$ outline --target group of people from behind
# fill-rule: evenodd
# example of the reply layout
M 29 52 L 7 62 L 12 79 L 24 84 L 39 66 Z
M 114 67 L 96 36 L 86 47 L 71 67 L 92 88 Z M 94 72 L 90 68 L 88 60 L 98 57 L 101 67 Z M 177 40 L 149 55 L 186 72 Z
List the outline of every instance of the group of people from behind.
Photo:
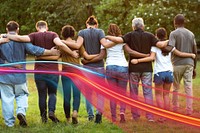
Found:
M 155 60 L 154 69 L 154 77 L 156 101 L 158 107 L 170 110 L 170 104 L 169 91 L 173 82 L 173 111 L 178 111 L 178 97 L 177 93 L 180 88 L 180 82 L 183 77 L 187 96 L 192 96 L 192 71 L 195 73 L 196 61 L 196 45 L 193 33 L 184 28 L 184 15 L 178 14 L 174 20 L 174 24 L 177 29 L 170 34 L 169 41 L 167 39 L 167 34 L 165 28 L 160 28 L 156 30 L 156 36 L 144 30 L 144 23 L 142 18 L 133 18 L 132 23 L 133 31 L 122 35 L 119 27 L 115 24 L 110 24 L 108 28 L 108 35 L 105 36 L 104 31 L 98 28 L 98 21 L 94 16 L 90 16 L 86 22 L 86 29 L 79 30 L 77 40 L 72 40 L 75 36 L 75 31 L 74 27 L 70 25 L 66 25 L 62 28 L 61 35 L 63 39 L 62 41 L 55 32 L 48 31 L 48 27 L 46 21 L 37 21 L 36 26 L 37 32 L 22 36 L 18 35 L 19 25 L 14 21 L 10 21 L 7 26 L 8 30 L 5 38 L 0 39 L 1 42 L 0 49 L 2 51 L 0 56 L 1 64 L 11 63 L 19 61 L 25 61 L 26 57 L 26 52 L 36 55 L 35 61 L 43 61 L 47 60 L 56 61 L 61 57 L 63 62 L 75 64 L 80 64 L 80 57 L 83 57 L 82 64 L 98 72 L 104 71 L 104 62 L 103 60 L 106 56 L 106 70 L 107 80 L 126 91 L 129 79 L 130 93 L 132 98 L 137 100 L 139 92 L 139 83 L 141 80 L 144 98 L 147 104 L 153 105 L 152 82 L 152 76 L 153 70 L 151 61 Z M 17 116 L 21 126 L 27 126 L 26 115 L 26 110 L 28 106 L 27 98 L 28 92 L 25 74 L 6 74 L 0 77 L 0 88 L 2 103 L 3 114 L 6 126 L 12 127 L 15 121 L 14 112 L 14 107 L 13 102 L 15 97 L 17 104 Z M 60 120 L 55 116 L 56 104 L 56 96 L 59 77 L 58 75 L 35 73 L 35 81 L 38 92 L 40 114 L 42 122 L 45 123 L 48 121 L 48 116 L 55 124 Z M 71 115 L 71 92 L 73 92 L 72 123 L 77 125 L 78 121 L 78 114 L 80 103 L 80 91 L 69 77 L 64 76 L 60 77 L 62 81 L 64 101 L 63 106 L 67 123 L 69 123 Z M 97 108 L 95 116 L 92 104 L 92 96 L 88 93 L 86 96 L 86 107 L 88 115 L 88 120 L 92 122 L 95 117 L 95 123 L 101 123 L 104 105 L 104 97 L 100 94 L 97 95 Z M 36 62 L 34 70 L 58 71 L 58 64 L 53 63 L 51 64 Z M 116 123 L 117 117 L 116 108 L 117 104 L 116 101 L 111 99 L 110 106 L 112 121 Z M 124 103 L 120 103 L 120 122 L 125 122 L 125 109 L 126 107 Z M 131 111 L 133 119 L 137 121 L 140 117 L 138 108 L 132 108 Z M 187 98 L 187 115 L 191 115 L 193 110 L 192 107 L 192 99 Z M 20 58 L 15 59 L 14 57 L 18 57 L 13 49 L 8 49 L 10 50 L 5 52 L 7 46 L 15 48 L 19 51 Z M 151 122 L 154 121 L 153 113 L 147 112 L 146 115 L 147 120 Z M 129 62 L 126 61 L 124 50 L 129 54 Z M 68 66 L 62 65 L 62 71 L 68 71 Z M 11 25 L 18 25 L 11 29 L 8 28 Z M 11 75 L 15 78 L 10 83 Z M 18 75 L 21 75 L 20 80 L 16 80 Z M 165 118 L 160 118 L 159 121 L 163 122 Z M 9 66 L 13 68 L 19 68 L 19 66 Z M 4 96 L 9 91 L 10 96 Z M 48 96 L 48 105 L 47 102 L 47 94 Z M 25 95 L 25 99 L 21 98 Z M 23 69 L 26 69 L 23 64 Z

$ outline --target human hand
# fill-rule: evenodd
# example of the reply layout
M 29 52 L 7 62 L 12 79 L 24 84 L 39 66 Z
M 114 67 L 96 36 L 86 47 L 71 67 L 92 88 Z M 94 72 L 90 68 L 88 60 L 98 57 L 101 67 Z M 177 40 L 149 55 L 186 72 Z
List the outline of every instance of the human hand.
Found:
M 81 58 L 81 63 L 84 65 L 88 63 L 89 63 L 89 61 L 83 58 L 82 60 Z
M 73 50 L 71 56 L 75 58 L 79 58 L 79 55 L 78 50 Z
M 138 64 L 138 62 L 139 64 L 138 59 L 132 59 L 131 62 L 133 64 Z
M 194 60 L 196 58 L 196 54 L 192 54 L 192 56 L 191 56 Z
M 194 68 L 192 78 L 195 79 L 197 74 L 196 72 L 196 68 L 195 70 Z
M 51 50 L 52 55 L 55 56 L 60 56 L 60 50 L 56 49 L 56 47 L 52 47 Z

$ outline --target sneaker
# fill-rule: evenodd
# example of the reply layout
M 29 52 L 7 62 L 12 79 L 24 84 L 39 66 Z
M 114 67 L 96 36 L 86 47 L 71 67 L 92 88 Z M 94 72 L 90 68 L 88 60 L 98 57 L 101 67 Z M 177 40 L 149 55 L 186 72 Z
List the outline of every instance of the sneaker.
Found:
M 26 127 L 27 125 L 27 123 L 25 115 L 21 114 L 23 113 L 19 113 L 18 112 L 17 117 L 19 121 L 19 125 L 23 127 Z
M 99 124 L 102 123 L 102 115 L 100 114 L 96 114 L 95 123 Z
M 49 112 L 49 117 L 53 122 L 58 123 L 59 121 L 55 115 L 54 112 Z
M 73 111 L 72 118 L 72 124 L 78 124 L 78 118 L 77 120 L 78 115 L 77 111 Z
M 153 118 L 148 118 L 148 121 L 151 122 L 155 122 Z
M 124 113 L 121 113 L 120 116 L 120 123 L 125 123 L 126 119 L 125 121 L 125 117 Z
M 47 123 L 48 120 L 47 117 L 43 117 L 41 118 L 42 122 L 43 123 Z
M 89 116 L 88 119 L 89 121 L 93 121 L 94 120 L 94 116 Z

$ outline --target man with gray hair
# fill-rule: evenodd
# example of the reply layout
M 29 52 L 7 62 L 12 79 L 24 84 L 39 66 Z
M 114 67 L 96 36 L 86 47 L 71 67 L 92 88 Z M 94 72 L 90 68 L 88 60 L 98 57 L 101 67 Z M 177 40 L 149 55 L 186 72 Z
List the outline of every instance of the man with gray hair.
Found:
M 158 41 L 155 36 L 151 33 L 144 31 L 144 22 L 142 18 L 134 18 L 132 21 L 132 25 L 133 31 L 128 33 L 121 37 L 107 36 L 105 37 L 108 39 L 116 43 L 125 43 L 132 49 L 137 51 L 141 53 L 148 54 L 150 53 L 151 46 L 156 46 L 160 48 L 164 47 L 167 45 L 168 41 Z M 144 98 L 146 103 L 153 106 L 152 84 L 152 71 L 153 73 L 152 66 L 152 62 L 147 62 L 135 64 L 131 64 L 130 60 L 134 59 L 138 59 L 138 57 L 135 57 L 131 55 L 128 56 L 130 56 L 129 63 L 129 70 L 130 90 L 131 95 L 136 101 L 138 98 L 138 90 L 140 79 L 142 83 L 142 85 Z M 137 108 L 132 108 L 131 110 L 133 119 L 137 121 L 139 119 L 140 115 Z M 154 115 L 148 112 L 147 111 L 146 116 L 146 117 L 150 122 L 154 122 L 153 116 Z

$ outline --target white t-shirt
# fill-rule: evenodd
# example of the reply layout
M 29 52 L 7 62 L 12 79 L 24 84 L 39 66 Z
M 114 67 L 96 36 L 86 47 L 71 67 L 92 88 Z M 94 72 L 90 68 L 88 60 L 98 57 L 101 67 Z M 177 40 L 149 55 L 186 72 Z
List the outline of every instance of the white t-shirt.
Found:
M 171 60 L 171 52 L 167 55 L 165 56 L 163 55 L 161 49 L 160 49 L 156 47 L 151 47 L 151 52 L 157 53 L 156 54 L 154 66 L 154 74 L 159 73 L 157 72 L 172 71 L 173 73 L 173 68 Z M 173 48 L 172 52 L 174 50 Z
M 125 57 L 123 47 L 125 44 L 118 44 L 110 48 L 108 48 L 106 49 L 107 53 L 106 63 L 107 67 L 109 65 L 114 65 L 127 67 L 128 65 L 128 63 Z

